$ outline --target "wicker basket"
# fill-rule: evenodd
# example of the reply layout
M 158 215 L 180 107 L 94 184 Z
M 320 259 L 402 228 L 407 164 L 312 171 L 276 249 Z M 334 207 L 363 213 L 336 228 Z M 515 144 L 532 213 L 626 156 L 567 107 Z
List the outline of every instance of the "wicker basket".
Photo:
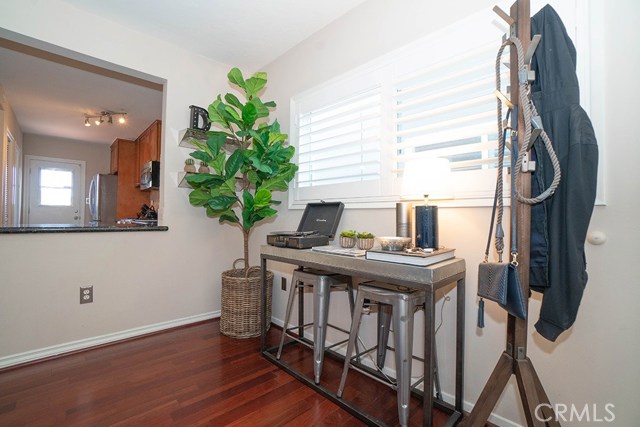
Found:
M 235 269 L 224 271 L 222 275 L 222 307 L 220 323 L 220 333 L 233 338 L 249 338 L 261 335 L 261 267 L 251 267 L 247 278 L 244 269 Z M 267 282 L 267 313 L 267 331 L 271 324 L 272 291 L 274 274 L 268 270 L 266 274 Z

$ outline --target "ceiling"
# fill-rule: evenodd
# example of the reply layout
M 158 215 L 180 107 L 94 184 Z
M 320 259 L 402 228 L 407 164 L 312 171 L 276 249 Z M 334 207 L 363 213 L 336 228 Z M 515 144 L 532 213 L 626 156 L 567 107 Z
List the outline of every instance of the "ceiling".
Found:
M 215 1 L 199 0 L 135 0 L 111 0 L 107 2 L 95 0 L 62 0 L 74 7 L 155 37 L 218 61 L 252 71 L 268 64 L 305 39 L 366 0 L 219 0 Z M 25 49 L 0 38 L 0 83 L 24 133 L 46 135 L 82 141 L 109 144 L 116 138 L 134 139 L 154 120 L 162 116 L 162 93 L 160 85 L 67 61 L 63 58 L 32 49 Z M 125 125 L 104 123 L 100 126 L 84 127 L 84 115 L 101 111 L 126 112 L 128 121 Z

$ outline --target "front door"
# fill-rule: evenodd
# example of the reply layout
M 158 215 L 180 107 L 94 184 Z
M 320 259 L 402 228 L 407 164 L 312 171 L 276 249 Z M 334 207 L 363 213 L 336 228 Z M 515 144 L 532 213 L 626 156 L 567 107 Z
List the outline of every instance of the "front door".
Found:
M 28 225 L 51 224 L 66 224 L 79 225 L 83 223 L 83 209 L 81 202 L 84 198 L 84 162 L 80 161 L 27 156 L 28 172 L 28 193 L 26 203 L 27 211 L 25 217 Z

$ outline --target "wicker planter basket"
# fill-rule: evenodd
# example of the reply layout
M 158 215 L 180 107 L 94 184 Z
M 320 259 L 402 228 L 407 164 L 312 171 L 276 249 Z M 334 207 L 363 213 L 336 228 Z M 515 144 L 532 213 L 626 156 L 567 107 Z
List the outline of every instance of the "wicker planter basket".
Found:
M 220 333 L 233 338 L 248 338 L 260 336 L 261 332 L 261 267 L 250 267 L 249 274 L 245 279 L 244 269 L 235 269 L 224 271 L 222 275 L 222 306 L 220 324 Z M 267 331 L 271 323 L 273 275 L 272 271 L 267 271 L 267 312 L 266 316 L 267 322 Z

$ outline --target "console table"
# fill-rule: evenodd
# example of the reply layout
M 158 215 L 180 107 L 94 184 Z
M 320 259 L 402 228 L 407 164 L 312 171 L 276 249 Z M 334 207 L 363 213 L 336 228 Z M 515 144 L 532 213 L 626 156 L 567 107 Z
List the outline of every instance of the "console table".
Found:
M 456 258 L 425 267 L 421 267 L 392 263 L 368 260 L 363 257 L 352 257 L 315 252 L 311 250 L 290 249 L 264 245 L 261 249 L 262 293 L 262 317 L 261 352 L 264 357 L 370 425 L 383 425 L 377 420 L 369 416 L 359 408 L 336 396 L 335 390 L 329 390 L 275 358 L 274 351 L 276 347 L 268 348 L 266 336 L 266 274 L 268 261 L 276 261 L 293 265 L 323 270 L 368 280 L 375 280 L 412 288 L 424 290 L 426 294 L 425 310 L 424 369 L 423 426 L 432 427 L 432 410 L 434 406 L 451 413 L 446 425 L 454 426 L 463 418 L 464 340 L 465 295 L 465 260 Z M 435 337 L 435 292 L 439 289 L 455 283 L 457 291 L 456 317 L 455 404 L 451 405 L 433 396 L 434 382 L 434 361 L 433 352 Z

